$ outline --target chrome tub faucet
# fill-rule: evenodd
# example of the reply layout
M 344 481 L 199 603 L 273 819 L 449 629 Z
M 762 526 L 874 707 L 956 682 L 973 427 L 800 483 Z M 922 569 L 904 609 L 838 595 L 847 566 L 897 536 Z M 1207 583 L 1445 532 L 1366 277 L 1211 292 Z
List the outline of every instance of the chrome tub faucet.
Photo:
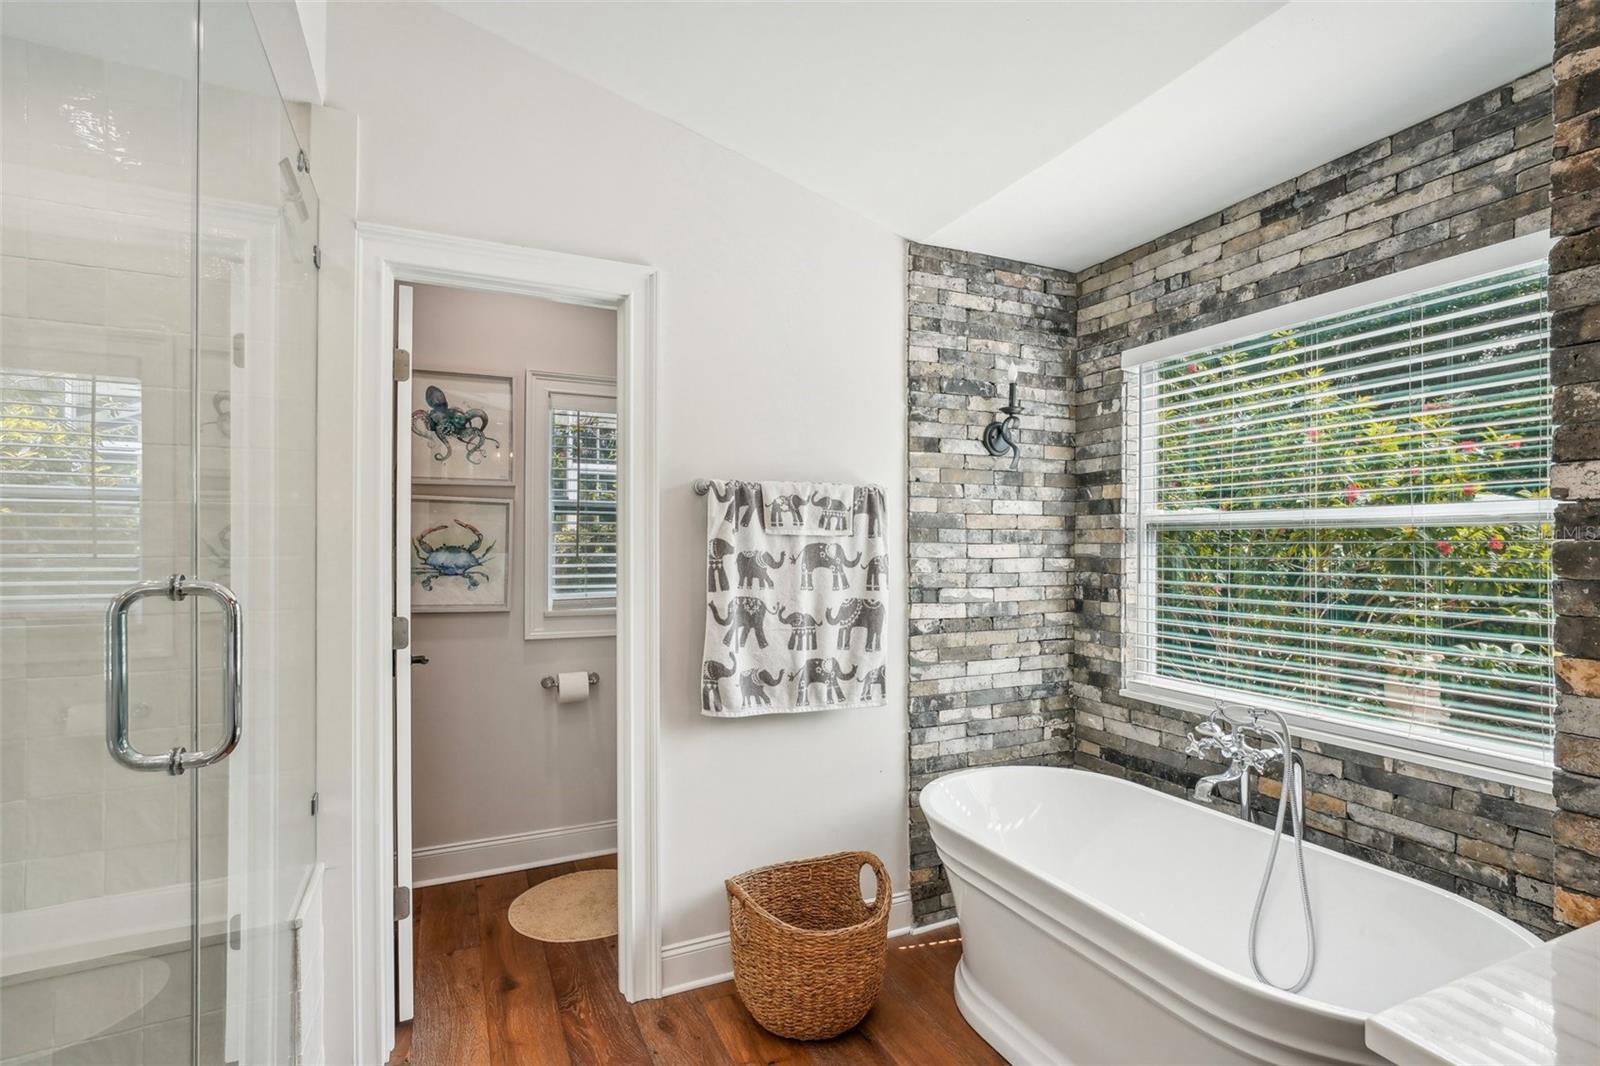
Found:
M 1223 772 L 1201 777 L 1195 784 L 1194 798 L 1203 802 L 1212 802 L 1217 786 L 1237 782 L 1241 788 L 1241 800 L 1248 789 L 1248 782 L 1239 750 L 1244 741 L 1230 729 L 1225 729 L 1218 720 L 1220 709 L 1188 733 L 1186 752 L 1188 756 L 1228 762 L 1228 766 Z
M 1240 801 L 1248 818 L 1249 796 L 1249 773 L 1254 772 L 1258 777 L 1275 761 L 1285 761 L 1290 757 L 1281 739 L 1274 733 L 1261 728 L 1254 720 L 1241 723 L 1230 717 L 1225 706 L 1219 703 L 1216 710 L 1188 733 L 1186 755 L 1226 762 L 1227 766 L 1223 772 L 1202 777 L 1195 783 L 1194 798 L 1203 802 L 1212 802 L 1218 785 L 1236 783 L 1240 786 Z M 1262 742 L 1272 739 L 1278 743 L 1250 743 L 1248 738 L 1253 735 Z
M 1224 772 L 1199 778 L 1193 792 L 1195 800 L 1211 803 L 1218 785 L 1237 782 L 1240 791 L 1241 817 L 1250 822 L 1250 772 L 1260 775 L 1275 761 L 1282 765 L 1282 781 L 1270 845 L 1249 928 L 1247 947 L 1253 972 L 1259 981 L 1285 991 L 1300 992 L 1311 979 L 1316 959 L 1315 931 L 1303 849 L 1305 826 L 1305 768 L 1303 758 L 1295 751 L 1288 723 L 1283 715 L 1271 709 L 1242 708 L 1245 717 L 1235 717 L 1225 703 L 1219 701 L 1212 713 L 1187 734 L 1186 755 L 1228 763 Z M 1256 955 L 1262 909 L 1275 867 L 1277 851 L 1283 835 L 1286 814 L 1293 838 L 1305 932 L 1306 952 L 1303 971 L 1295 982 L 1284 986 L 1266 977 Z M 1248 742 L 1253 735 L 1259 743 Z

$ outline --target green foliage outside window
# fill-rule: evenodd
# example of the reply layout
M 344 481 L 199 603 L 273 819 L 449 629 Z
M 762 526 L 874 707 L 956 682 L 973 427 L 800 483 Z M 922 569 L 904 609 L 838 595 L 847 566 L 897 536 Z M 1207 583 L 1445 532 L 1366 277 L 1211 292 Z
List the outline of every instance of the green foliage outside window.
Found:
M 557 410 L 551 415 L 551 601 L 555 602 L 612 599 L 616 593 L 617 491 L 617 419 L 615 413 Z
M 1539 743 L 1549 737 L 1552 691 L 1549 522 L 1529 515 L 1525 502 L 1548 497 L 1549 427 L 1548 343 L 1543 271 L 1528 270 L 1499 285 L 1470 284 L 1392 309 L 1368 310 L 1162 364 L 1154 372 L 1154 461 L 1145 473 L 1153 502 L 1155 656 L 1158 674 L 1303 701 L 1349 714 L 1429 723 L 1508 740 Z M 1215 517 L 1199 525 L 1161 525 L 1160 516 L 1171 513 Z M 1362 514 L 1375 507 L 1405 508 L 1375 524 Z M 1438 505 L 1473 505 L 1443 518 Z

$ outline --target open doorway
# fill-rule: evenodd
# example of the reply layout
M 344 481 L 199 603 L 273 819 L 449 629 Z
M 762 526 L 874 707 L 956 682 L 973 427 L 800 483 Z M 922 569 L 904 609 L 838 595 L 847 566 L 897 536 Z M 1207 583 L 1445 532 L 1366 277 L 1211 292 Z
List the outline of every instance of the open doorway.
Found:
M 434 984 L 450 984 L 451 954 L 502 923 L 518 935 L 572 942 L 616 937 L 617 735 L 616 644 L 618 525 L 617 313 L 614 309 L 454 286 L 396 283 L 396 335 L 410 362 L 407 378 L 396 382 L 396 599 L 410 611 L 409 654 L 396 665 L 397 771 L 409 754 L 410 788 L 396 786 L 397 872 L 405 885 L 407 829 L 412 905 L 397 924 L 397 1020 L 407 1021 Z M 407 952 L 413 952 L 413 982 L 403 980 Z
M 357 1016 L 368 1020 L 363 1036 L 385 1060 L 394 1046 L 397 1017 L 415 1007 L 414 913 L 412 675 L 435 664 L 412 666 L 411 625 L 412 546 L 410 445 L 414 411 L 431 404 L 411 401 L 411 348 L 416 345 L 414 314 L 405 319 L 413 332 L 401 337 L 400 299 L 405 286 L 414 312 L 417 286 L 439 286 L 477 293 L 514 295 L 612 313 L 615 327 L 615 656 L 609 663 L 615 689 L 615 857 L 618 930 L 607 976 L 628 1002 L 660 995 L 661 974 L 655 767 L 659 736 L 659 559 L 655 536 L 659 493 L 654 452 L 657 272 L 649 267 L 369 224 L 357 223 L 358 391 L 373 404 L 358 411 L 355 498 L 383 500 L 387 506 L 354 510 L 358 712 L 353 733 L 355 786 L 349 820 L 355 834 L 354 892 Z M 517 516 L 518 489 L 491 491 L 468 486 L 460 496 L 511 497 L 508 539 L 514 546 L 506 581 L 524 588 L 527 518 Z M 527 442 L 528 416 L 515 408 L 527 405 L 529 381 L 513 382 L 512 463 L 537 480 Z M 485 779 L 482 745 L 472 745 L 472 761 L 457 770 L 456 782 Z M 536 682 L 516 697 L 522 707 L 537 709 L 550 694 Z M 527 780 L 497 781 L 502 793 L 526 792 Z M 527 613 L 500 611 L 503 623 L 526 626 Z M 468 408 L 462 410 L 463 426 L 481 427 Z M 528 641 L 522 628 L 524 648 L 574 636 Z M 444 928 L 466 929 L 463 914 Z M 456 973 L 451 988 L 472 984 Z M 481 593 L 459 581 L 456 592 Z M 563 713 L 585 706 L 557 705 Z

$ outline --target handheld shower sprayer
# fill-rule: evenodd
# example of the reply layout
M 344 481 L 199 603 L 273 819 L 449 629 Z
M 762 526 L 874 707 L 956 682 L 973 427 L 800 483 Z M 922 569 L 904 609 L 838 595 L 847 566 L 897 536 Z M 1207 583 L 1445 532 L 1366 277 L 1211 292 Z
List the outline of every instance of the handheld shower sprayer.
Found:
M 1229 763 L 1225 772 L 1200 778 L 1195 787 L 1195 798 L 1209 803 L 1220 783 L 1239 783 L 1242 818 L 1250 819 L 1249 775 L 1253 771 L 1259 776 L 1275 760 L 1282 765 L 1282 782 L 1268 855 L 1252 913 L 1247 942 L 1252 971 L 1260 982 L 1291 992 L 1299 992 L 1309 983 L 1315 964 L 1315 932 L 1304 859 L 1304 760 L 1294 749 L 1289 725 L 1283 714 L 1269 708 L 1233 708 L 1219 700 L 1212 712 L 1190 732 L 1187 753 L 1196 757 L 1221 757 Z M 1262 913 L 1282 839 L 1286 813 L 1293 835 L 1306 939 L 1305 963 L 1299 979 L 1291 985 L 1277 985 L 1264 974 L 1258 959 L 1258 941 Z M 1269 747 L 1248 743 L 1250 736 L 1270 742 Z

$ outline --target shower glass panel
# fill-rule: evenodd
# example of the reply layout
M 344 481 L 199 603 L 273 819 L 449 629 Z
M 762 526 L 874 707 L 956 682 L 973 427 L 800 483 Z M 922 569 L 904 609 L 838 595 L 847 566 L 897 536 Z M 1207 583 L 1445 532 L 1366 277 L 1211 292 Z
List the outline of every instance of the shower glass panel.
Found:
M 281 102 L 245 3 L 7 3 L 0 10 L 0 816 L 0 1062 L 252 1063 L 293 1061 L 295 921 L 315 864 L 314 406 L 317 200 L 296 134 L 307 114 Z M 174 574 L 230 592 L 239 605 L 241 730 L 226 756 L 224 610 L 208 596 L 167 594 Z M 153 756 L 154 771 L 129 768 L 108 749 L 107 668 L 126 662 L 126 748 Z M 138 582 L 157 583 L 128 610 L 125 646 L 106 637 L 107 605 Z
M 228 916 L 227 949 L 202 946 L 199 956 L 200 987 L 226 988 L 223 1013 L 201 1013 L 201 1060 L 220 1050 L 224 1062 L 288 1062 L 292 1023 L 292 919 L 315 861 L 315 830 L 310 804 L 315 785 L 315 442 L 317 198 L 290 115 L 281 104 L 246 3 L 208 2 L 201 6 L 199 141 L 197 442 L 198 538 L 195 574 L 233 589 L 243 606 L 248 725 L 234 755 L 202 772 L 199 811 L 199 881 L 218 888 L 219 916 Z M 213 696 L 223 684 L 222 626 L 201 622 L 199 745 L 211 746 L 224 735 L 223 704 Z

